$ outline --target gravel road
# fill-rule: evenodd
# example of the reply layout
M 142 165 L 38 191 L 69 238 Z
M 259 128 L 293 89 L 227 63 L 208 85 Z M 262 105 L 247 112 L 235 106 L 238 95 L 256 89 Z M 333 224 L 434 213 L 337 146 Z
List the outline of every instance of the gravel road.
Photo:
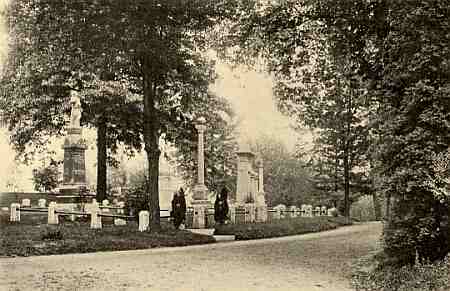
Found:
M 351 264 L 357 258 L 365 255 L 379 247 L 379 241 L 382 227 L 380 223 L 367 223 L 325 232 L 273 239 L 220 243 L 209 245 L 130 251 L 18 258 L 0 258 L 0 290 L 151 290 L 196 290 L 200 291 L 213 290 L 292 290 L 303 291 L 326 290 L 334 291 L 351 290 L 349 280 Z

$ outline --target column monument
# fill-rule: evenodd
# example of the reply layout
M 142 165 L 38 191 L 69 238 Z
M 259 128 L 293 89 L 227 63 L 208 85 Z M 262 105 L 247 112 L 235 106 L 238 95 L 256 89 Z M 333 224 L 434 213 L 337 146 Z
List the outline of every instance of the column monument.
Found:
M 258 168 L 258 188 L 257 186 L 258 191 L 256 197 L 257 216 L 256 219 L 259 222 L 263 222 L 267 221 L 267 205 L 265 200 L 264 183 L 263 165 L 263 161 L 260 157 L 256 160 L 256 164 Z
M 197 168 L 197 172 L 198 176 L 197 183 L 193 189 L 193 198 L 192 205 L 194 209 L 193 224 L 193 228 L 205 228 L 206 224 L 205 216 L 208 206 L 207 194 L 208 190 L 204 182 L 204 133 L 206 129 L 206 120 L 202 117 L 197 120 L 197 122 L 195 126 L 198 132 L 198 144 L 197 161 L 198 159 Z
M 82 136 L 82 129 L 80 124 L 81 114 L 81 102 L 77 92 L 73 90 L 71 92 L 71 110 L 70 123 L 67 129 L 67 135 L 65 139 L 63 147 L 64 151 L 63 176 L 63 182 L 60 188 L 59 194 L 57 197 L 58 204 L 76 204 L 86 202 L 84 198 L 88 198 L 94 195 L 87 195 L 86 173 L 85 160 L 85 151 L 87 148 L 85 141 Z

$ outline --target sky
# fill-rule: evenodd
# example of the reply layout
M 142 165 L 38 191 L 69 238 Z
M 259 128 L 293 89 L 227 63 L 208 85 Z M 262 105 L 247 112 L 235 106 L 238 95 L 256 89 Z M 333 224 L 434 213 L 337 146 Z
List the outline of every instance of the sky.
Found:
M 239 129 L 240 136 L 248 140 L 254 139 L 261 135 L 267 135 L 276 137 L 285 142 L 288 149 L 293 149 L 298 138 L 298 134 L 291 129 L 289 119 L 278 112 L 273 97 L 272 91 L 273 81 L 268 74 L 247 71 L 238 69 L 234 70 L 226 64 L 218 62 L 216 67 L 219 77 L 215 84 L 211 85 L 210 90 L 228 99 L 234 107 L 241 121 Z M 20 186 L 21 191 L 32 191 L 31 174 L 31 167 L 20 166 L 16 167 L 14 163 L 14 152 L 8 144 L 7 133 L 4 129 L 0 129 L 0 152 L 3 157 L 7 157 L 7 161 L 0 163 L 0 191 L 6 191 L 5 186 L 8 179 L 16 181 Z M 7 36 L 5 26 L 0 14 L 0 69 L 7 53 Z M 95 160 L 95 150 L 91 146 L 86 155 L 88 175 L 95 175 L 95 169 L 89 168 L 88 164 L 93 165 Z M 0 0 L 0 13 L 4 8 L 7 0 Z M 84 131 L 88 135 L 94 137 L 95 134 Z M 94 144 L 95 140 L 90 142 Z M 56 146 L 57 149 L 61 147 Z

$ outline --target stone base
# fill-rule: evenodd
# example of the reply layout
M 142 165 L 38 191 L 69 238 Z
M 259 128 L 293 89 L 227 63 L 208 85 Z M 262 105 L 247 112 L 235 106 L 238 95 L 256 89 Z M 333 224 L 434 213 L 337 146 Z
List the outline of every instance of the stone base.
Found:
M 207 198 L 208 188 L 204 185 L 200 184 L 196 184 L 193 189 L 193 199 L 196 200 L 200 201 L 207 200 Z
M 193 223 L 192 228 L 197 229 L 202 229 L 206 228 L 206 216 L 208 208 L 208 201 L 206 200 L 195 200 L 192 202 L 193 212 Z

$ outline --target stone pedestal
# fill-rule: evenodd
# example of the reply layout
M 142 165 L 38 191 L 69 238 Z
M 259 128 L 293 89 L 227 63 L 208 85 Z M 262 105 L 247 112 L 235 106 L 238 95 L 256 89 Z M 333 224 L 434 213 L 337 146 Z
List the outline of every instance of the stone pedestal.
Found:
M 266 222 L 268 219 L 267 206 L 265 205 L 257 205 L 256 210 L 256 221 L 259 222 Z
M 208 201 L 206 200 L 195 200 L 192 202 L 193 212 L 193 223 L 192 228 L 197 229 L 205 228 L 206 226 L 206 216 L 208 208 Z
M 85 155 L 85 151 L 87 147 L 82 137 L 82 127 L 73 127 L 68 129 L 68 135 L 67 135 L 63 146 L 64 152 L 64 161 L 63 182 L 59 189 L 59 195 L 56 196 L 56 202 L 63 207 L 68 204 L 75 205 L 79 205 L 85 203 L 90 203 L 95 196 L 96 195 L 89 194 L 87 190 L 86 178 Z
M 204 134 L 206 127 L 204 118 L 199 118 L 195 126 L 198 132 L 197 164 L 197 169 L 198 179 L 196 184 L 193 189 L 193 199 L 192 203 L 193 211 L 193 222 L 192 227 L 197 229 L 206 227 L 206 218 L 209 202 L 208 204 L 207 196 L 208 190 L 204 182 Z
M 245 223 L 251 223 L 255 222 L 256 211 L 255 204 L 253 203 L 246 203 L 244 207 L 245 207 Z
M 242 204 L 255 197 L 251 197 L 252 193 L 252 189 L 254 185 L 251 176 L 251 165 L 254 155 L 251 151 L 247 143 L 243 142 L 240 146 L 240 148 L 237 153 L 238 157 L 237 174 L 236 201 L 236 203 Z

